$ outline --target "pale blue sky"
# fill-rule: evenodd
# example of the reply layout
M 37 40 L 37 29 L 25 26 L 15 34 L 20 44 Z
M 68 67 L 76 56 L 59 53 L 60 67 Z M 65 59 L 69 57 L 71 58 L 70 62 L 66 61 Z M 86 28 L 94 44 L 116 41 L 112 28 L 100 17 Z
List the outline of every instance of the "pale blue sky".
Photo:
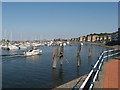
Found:
M 0 40 L 2 40 L 2 4 L 0 0 Z
M 80 2 L 74 2 L 76 3 L 70 2 L 72 3 L 66 2 L 55 2 L 57 3 L 52 2 L 48 3 L 39 2 L 33 3 L 35 2 L 17 2 L 15 3 L 5 2 L 1 5 L 3 5 L 2 9 L 3 11 L 2 16 L 3 14 L 3 37 L 4 37 L 15 40 L 23 39 L 23 40 L 40 39 L 38 38 L 43 39 L 64 38 L 68 38 L 77 37 L 92 33 L 109 32 L 113 32 L 117 30 L 118 26 L 118 3 L 116 2 L 95 2 L 84 2 L 86 3 Z M 12 33 L 12 39 L 11 36 L 11 31 Z
M 120 2 L 118 2 L 118 26 L 120 29 Z

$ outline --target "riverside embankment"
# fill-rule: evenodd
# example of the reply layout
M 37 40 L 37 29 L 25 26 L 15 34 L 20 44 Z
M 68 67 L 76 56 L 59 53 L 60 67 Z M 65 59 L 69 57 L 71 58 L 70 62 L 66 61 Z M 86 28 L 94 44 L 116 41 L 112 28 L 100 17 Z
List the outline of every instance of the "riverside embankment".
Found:
M 73 80 L 66 83 L 57 87 L 58 88 L 51 89 L 54 90 L 67 89 L 67 90 L 70 89 L 70 90 L 75 86 L 80 87 L 86 78 L 87 76 L 87 74 L 85 75 Z
M 100 73 L 99 73 L 99 80 L 95 82 L 95 84 L 94 84 L 94 88 L 104 88 L 104 84 L 105 82 L 104 83 L 105 79 L 107 77 L 106 74 L 108 71 L 109 68 L 108 67 L 106 72 L 106 65 L 108 62 L 104 62 L 103 67 L 102 67 L 102 70 L 100 71 Z M 87 75 L 83 76 L 83 78 L 82 77 L 75 79 L 60 86 L 56 88 L 54 90 L 58 90 L 63 88 L 70 89 L 71 90 L 77 84 L 77 82 L 79 82 L 77 86 L 79 88 L 87 76 Z M 107 45 L 102 45 L 101 43 L 84 43 L 84 44 L 92 44 L 92 45 L 102 46 L 102 47 L 107 47 L 108 48 L 116 49 L 120 47 L 117 45 L 116 46 L 107 46 Z M 114 57 L 114 59 L 117 59 L 120 58 L 120 57 Z M 108 61 L 111 61 L 111 59 L 108 60 Z M 79 80 L 80 80 L 80 83 Z M 81 78 L 82 78 L 82 79 Z M 81 80 L 80 79 L 81 79 Z
M 110 46 L 103 44 L 105 43 L 100 43 L 88 42 L 84 42 L 84 44 L 88 44 L 95 45 L 107 48 L 115 49 L 120 48 L 120 45 L 116 45 Z

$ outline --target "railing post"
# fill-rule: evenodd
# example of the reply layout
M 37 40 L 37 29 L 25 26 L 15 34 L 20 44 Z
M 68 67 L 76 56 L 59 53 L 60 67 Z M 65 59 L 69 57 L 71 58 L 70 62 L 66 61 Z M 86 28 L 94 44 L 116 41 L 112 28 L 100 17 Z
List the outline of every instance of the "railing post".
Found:
M 107 48 L 107 57 L 106 61 L 108 62 L 108 54 L 109 50 Z
M 101 71 L 102 71 L 102 67 L 98 70 Z M 101 62 L 102 65 L 100 66 L 103 66 L 103 62 Z
M 91 77 L 90 84 L 93 84 L 93 79 L 95 74 L 97 70 L 97 66 L 95 69 L 94 66 L 92 66 L 92 68 L 93 72 Z
M 96 70 L 98 70 L 100 62 L 101 62 L 101 58 L 100 57 L 98 64 L 95 69 Z
M 104 60 L 103 57 L 104 57 L 104 54 L 103 53 L 101 58 L 101 63 L 102 65 L 101 66 L 103 66 L 104 63 Z M 100 68 L 100 71 L 102 71 L 102 68 Z M 102 61 L 103 60 L 103 61 Z
M 71 89 L 74 90 L 78 90 L 80 89 L 76 86 L 75 86 Z

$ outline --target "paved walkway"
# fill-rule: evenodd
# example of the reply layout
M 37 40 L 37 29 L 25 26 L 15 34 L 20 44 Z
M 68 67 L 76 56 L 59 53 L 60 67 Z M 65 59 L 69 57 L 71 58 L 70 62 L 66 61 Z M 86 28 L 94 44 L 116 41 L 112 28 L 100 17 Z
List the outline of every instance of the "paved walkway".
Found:
M 85 76 L 82 76 L 78 78 L 68 82 L 53 89 L 51 90 L 72 90 L 72 88 L 76 85 L 79 80 L 80 80 L 79 85 L 78 83 L 77 87 L 80 87 L 84 81 L 86 79 L 87 75 L 83 75 Z
M 114 88 L 118 89 L 119 87 L 119 90 L 120 90 L 120 60 L 112 60 L 107 63 L 106 64 L 106 70 L 103 84 L 103 88 L 108 88 L 106 89 L 110 88 L 108 89 L 112 88 L 116 89 Z M 119 81 L 119 82 L 118 83 L 118 81 Z

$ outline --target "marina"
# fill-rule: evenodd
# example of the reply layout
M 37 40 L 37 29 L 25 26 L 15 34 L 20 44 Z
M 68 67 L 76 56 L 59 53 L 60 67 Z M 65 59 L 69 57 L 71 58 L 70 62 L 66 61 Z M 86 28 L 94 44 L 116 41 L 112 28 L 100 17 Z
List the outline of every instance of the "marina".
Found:
M 78 44 L 76 44 L 72 43 L 72 46 L 68 46 L 70 45 L 64 47 L 64 53 L 65 55 L 68 59 L 69 63 L 64 59 L 63 58 L 63 63 L 61 67 L 59 63 L 59 59 L 57 59 L 57 64 L 56 69 L 52 69 L 52 56 L 54 47 L 57 47 L 55 46 L 47 46 L 37 47 L 42 50 L 42 55 L 26 56 L 20 54 L 24 51 L 18 50 L 8 50 L 10 51 L 3 50 L 2 53 L 3 55 L 2 59 L 3 65 L 2 63 L 3 69 L 3 89 L 4 87 L 9 88 L 54 88 L 67 82 L 84 75 L 88 73 L 91 69 L 92 68 L 91 65 L 94 65 L 97 59 L 97 55 L 98 57 L 102 51 L 107 50 L 107 48 L 105 48 L 98 46 L 86 44 L 83 45 L 81 49 L 80 56 L 80 65 L 78 68 L 77 63 L 77 58 L 75 53 L 77 53 Z M 90 57 L 88 57 L 89 53 L 88 55 L 89 48 L 92 48 L 92 56 Z M 9 56 L 4 56 L 5 55 L 11 55 Z M 13 57 L 12 55 L 13 53 Z M 18 57 L 17 55 L 18 53 Z M 8 76 L 9 74 L 9 78 Z M 84 54 L 85 53 L 87 54 Z
M 54 90 L 64 89 L 73 90 L 90 90 L 98 88 L 102 89 L 107 88 L 119 88 L 118 82 L 119 75 L 118 70 L 118 66 L 120 58 L 120 26 L 118 23 L 119 9 L 120 3 L 116 2 L 73 2 L 69 1 L 61 2 L 18 2 L 9 2 L 3 1 L 1 3 L 1 9 L 2 13 L 1 17 L 2 22 L 1 22 L 0 56 L 1 60 L 0 67 L 1 65 L 0 84 L 0 89 L 11 89 L 16 90 L 23 89 L 32 90 L 36 89 L 39 90 L 43 89 Z

